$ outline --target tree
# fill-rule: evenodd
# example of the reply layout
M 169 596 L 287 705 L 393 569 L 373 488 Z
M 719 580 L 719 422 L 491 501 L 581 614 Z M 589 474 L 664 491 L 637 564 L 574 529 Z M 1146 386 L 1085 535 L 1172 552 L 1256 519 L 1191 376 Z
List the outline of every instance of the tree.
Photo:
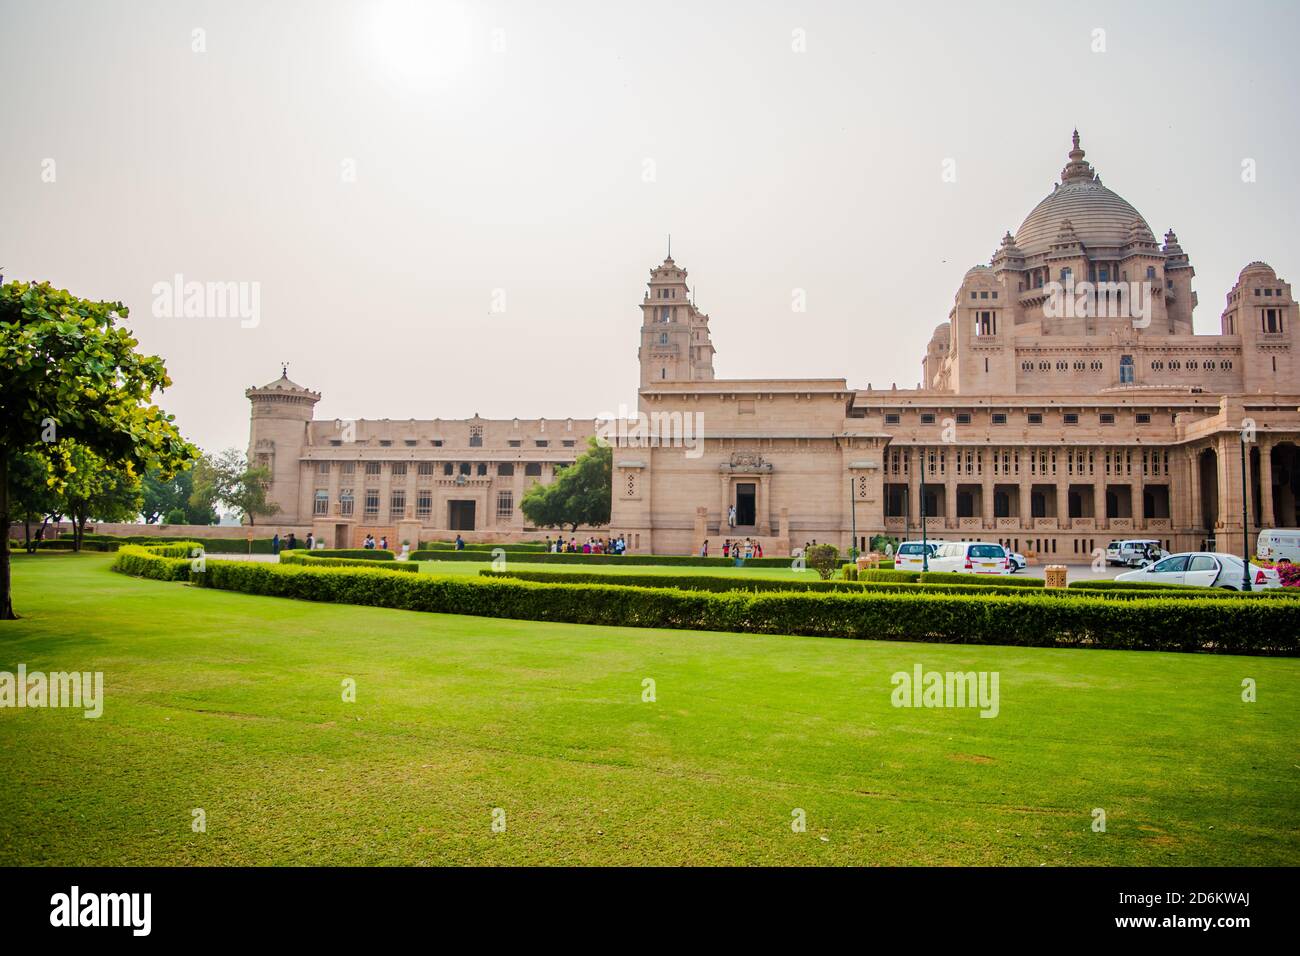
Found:
M 610 521 L 612 492 L 612 448 L 607 445 L 602 447 L 595 438 L 588 438 L 588 447 L 571 466 L 557 470 L 555 479 L 550 485 L 534 484 L 524 493 L 520 506 L 524 514 L 535 527 L 569 527 L 575 532 L 580 525 L 593 526 L 605 525 Z
M 256 517 L 272 515 L 279 511 L 279 506 L 266 500 L 271 478 L 269 469 L 249 465 L 242 453 L 232 447 L 215 456 L 204 454 L 194 468 L 193 489 L 190 499 L 190 507 L 210 510 L 217 505 L 223 505 L 247 518 L 249 525 L 255 525 Z
M 103 521 L 132 521 L 139 515 L 142 504 L 140 479 L 127 469 L 113 467 L 86 445 L 70 440 L 63 440 L 50 449 L 54 482 L 61 504 L 61 511 L 73 519 L 74 550 L 80 551 L 86 523 L 93 517 Z
M 211 506 L 196 506 L 191 503 L 193 488 L 193 468 L 176 472 L 174 476 L 167 478 L 158 469 L 152 469 L 144 476 L 142 513 L 147 523 L 192 524 L 207 525 L 216 523 L 217 515 Z
M 10 465 L 10 499 L 11 518 L 24 522 L 24 544 L 27 552 L 36 551 L 36 543 L 31 534 L 31 522 L 37 520 L 41 522 L 38 538 L 43 537 L 45 527 L 49 520 L 62 516 L 61 507 L 57 493 L 50 487 L 53 481 L 49 463 L 45 456 L 34 451 L 25 451 L 14 455 Z
M 169 474 L 196 457 L 197 451 L 181 437 L 171 418 L 152 402 L 154 393 L 172 385 L 161 358 L 136 353 L 137 340 L 119 322 L 129 315 L 122 303 L 94 302 L 42 283 L 0 283 L 0 529 L 0 620 L 13 619 L 8 531 L 12 517 L 10 471 L 16 456 L 40 446 L 68 438 L 83 444 L 112 468 L 134 476 L 153 466 Z
M 831 578 L 839 564 L 839 552 L 835 546 L 828 544 L 811 545 L 806 551 L 805 559 L 808 566 L 813 568 L 824 581 Z

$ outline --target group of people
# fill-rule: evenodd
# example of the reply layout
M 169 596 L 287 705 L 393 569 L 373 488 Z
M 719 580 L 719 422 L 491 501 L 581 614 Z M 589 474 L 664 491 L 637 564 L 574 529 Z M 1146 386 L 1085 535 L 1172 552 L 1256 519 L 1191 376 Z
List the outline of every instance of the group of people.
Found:
M 621 535 L 616 538 L 603 538 L 591 537 L 580 544 L 572 537 L 566 541 L 559 537 L 553 540 L 547 535 L 546 542 L 546 552 L 559 553 L 609 554 L 620 555 L 626 553 L 626 539 Z
M 291 531 L 283 543 L 284 550 L 298 550 L 299 544 L 295 533 Z M 282 547 L 282 543 L 278 532 L 273 535 L 272 542 L 272 553 L 278 555 Z M 305 544 L 306 549 L 310 550 L 315 547 L 315 540 L 312 532 L 308 532 Z
M 725 538 L 722 547 L 722 557 L 727 558 L 747 559 L 764 557 L 761 542 L 746 538 L 742 541 L 733 541 Z M 701 557 L 708 557 L 708 542 L 706 538 L 701 551 Z
M 373 550 L 377 548 L 380 550 L 388 550 L 389 547 L 386 536 L 381 536 L 377 545 L 375 537 L 371 533 L 367 533 L 362 546 L 364 549 Z

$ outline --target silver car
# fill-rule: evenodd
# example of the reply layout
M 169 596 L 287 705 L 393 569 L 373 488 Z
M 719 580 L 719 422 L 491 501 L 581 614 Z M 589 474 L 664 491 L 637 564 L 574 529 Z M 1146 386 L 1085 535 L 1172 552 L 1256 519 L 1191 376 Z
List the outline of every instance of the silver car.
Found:
M 1186 552 L 1171 555 L 1138 569 L 1117 575 L 1115 581 L 1123 581 L 1156 584 L 1181 584 L 1237 590 L 1241 588 L 1243 575 L 1243 561 L 1239 556 L 1215 552 Z M 1281 588 L 1281 582 L 1276 570 L 1261 567 L 1252 563 L 1249 570 L 1252 590 Z

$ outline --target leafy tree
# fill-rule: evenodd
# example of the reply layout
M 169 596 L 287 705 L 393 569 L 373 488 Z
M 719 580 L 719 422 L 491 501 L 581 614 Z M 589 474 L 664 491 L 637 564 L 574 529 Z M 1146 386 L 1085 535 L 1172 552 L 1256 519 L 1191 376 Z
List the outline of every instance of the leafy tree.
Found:
M 612 486 L 612 447 L 600 445 L 595 438 L 588 438 L 588 447 L 571 466 L 558 470 L 554 481 L 550 485 L 534 484 L 524 493 L 520 506 L 524 514 L 535 527 L 570 527 L 574 533 L 581 524 L 589 527 L 609 524 L 611 512 Z
M 805 558 L 807 565 L 815 570 L 824 581 L 832 577 L 839 565 L 839 552 L 835 546 L 828 544 L 811 545 L 806 551 Z
M 86 445 L 72 440 L 65 440 L 50 448 L 50 458 L 53 463 L 54 484 L 61 502 L 61 510 L 73 519 L 74 550 L 81 550 L 85 526 L 92 517 L 102 521 L 130 521 L 139 516 L 141 507 L 141 483 L 139 478 L 126 469 L 113 467 Z
M 250 466 L 241 452 L 232 448 L 215 455 L 203 455 L 194 469 L 190 507 L 210 510 L 220 504 L 246 517 L 250 525 L 255 525 L 256 517 L 272 515 L 279 511 L 279 506 L 266 500 L 271 476 L 268 468 Z
M 51 487 L 53 481 L 48 460 L 42 455 L 34 451 L 24 451 L 15 455 L 10 465 L 10 476 L 11 518 L 24 522 L 24 548 L 29 552 L 36 551 L 36 539 L 32 537 L 31 522 L 41 521 L 38 538 L 43 536 L 44 530 L 49 520 L 59 518 L 62 514 L 59 496 Z
M 217 515 L 211 506 L 197 506 L 190 503 L 193 492 L 193 469 L 188 469 L 176 472 L 174 476 L 167 478 L 156 469 L 151 469 L 143 478 L 143 515 L 147 523 L 192 524 L 206 525 L 216 523 Z
M 12 516 L 10 471 L 16 457 L 40 445 L 70 438 L 98 454 L 108 467 L 134 477 L 152 466 L 170 474 L 197 456 L 197 450 L 183 440 L 171 417 L 153 403 L 154 393 L 172 385 L 161 358 L 136 353 L 137 341 L 119 322 L 129 314 L 121 303 L 93 302 L 43 283 L 0 283 L 0 527 L 6 532 L 0 536 L 0 619 L 13 619 L 8 532 Z

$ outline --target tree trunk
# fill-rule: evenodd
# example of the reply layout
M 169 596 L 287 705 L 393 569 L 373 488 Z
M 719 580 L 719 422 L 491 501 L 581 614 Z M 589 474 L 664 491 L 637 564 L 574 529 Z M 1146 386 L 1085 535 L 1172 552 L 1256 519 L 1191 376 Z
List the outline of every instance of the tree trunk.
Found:
M 3 541 L 0 541 L 0 620 L 13 620 L 18 619 L 13 611 L 11 596 L 10 552 L 9 545 L 10 512 L 9 477 L 9 448 L 0 445 L 0 526 L 3 530 Z

